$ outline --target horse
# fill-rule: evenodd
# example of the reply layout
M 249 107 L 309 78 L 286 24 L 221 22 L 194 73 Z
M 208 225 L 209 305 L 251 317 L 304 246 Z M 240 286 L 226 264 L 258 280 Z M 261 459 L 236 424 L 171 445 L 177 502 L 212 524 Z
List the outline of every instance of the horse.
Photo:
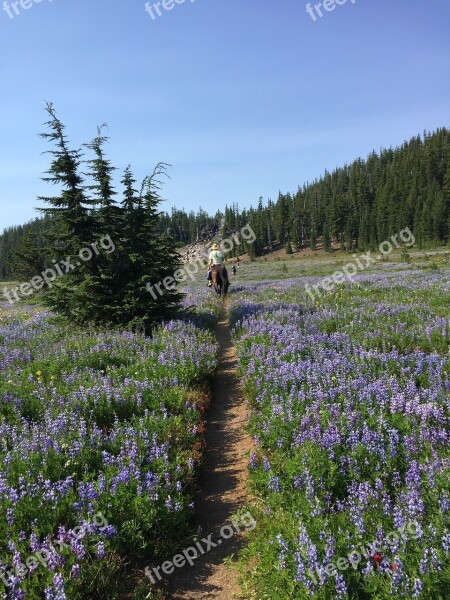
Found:
M 214 265 L 211 270 L 212 286 L 218 295 L 219 295 L 224 299 L 228 291 L 229 283 L 227 275 L 225 268 L 221 265 Z

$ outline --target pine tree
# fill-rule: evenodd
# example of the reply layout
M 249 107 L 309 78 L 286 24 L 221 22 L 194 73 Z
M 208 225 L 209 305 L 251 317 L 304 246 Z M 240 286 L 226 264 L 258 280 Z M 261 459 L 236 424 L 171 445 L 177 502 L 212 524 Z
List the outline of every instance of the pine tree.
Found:
M 255 247 L 254 243 L 251 243 L 245 242 L 244 245 L 245 250 L 248 255 L 249 259 L 252 261 L 254 261 L 256 256 Z
M 315 227 L 314 225 L 311 229 L 310 244 L 310 248 L 312 251 L 316 251 L 317 235 Z
M 325 252 L 331 252 L 332 249 L 328 223 L 327 220 L 324 224 L 323 231 L 323 248 Z
M 47 265 L 44 257 L 42 253 L 42 247 L 39 241 L 39 235 L 31 230 L 27 229 L 17 247 L 12 250 L 12 256 L 10 264 L 11 268 L 11 275 L 16 279 L 20 281 L 28 280 L 36 276 L 43 272 Z
M 78 288 L 92 272 L 94 267 L 92 261 L 80 261 L 79 254 L 84 248 L 88 248 L 95 239 L 95 223 L 88 209 L 95 203 L 86 196 L 83 176 L 79 173 L 82 157 L 81 150 L 73 150 L 69 148 L 64 126 L 57 116 L 52 103 L 47 103 L 46 110 L 50 118 L 46 124 L 51 132 L 41 134 L 42 138 L 54 144 L 55 148 L 48 152 L 54 157 L 43 181 L 62 186 L 60 196 L 38 197 L 51 207 L 38 209 L 52 218 L 52 228 L 48 235 L 50 244 L 48 251 L 54 265 L 64 260 L 71 266 L 65 268 L 65 274 L 54 281 L 51 288 L 45 296 L 45 302 L 52 309 L 63 314 L 70 315 L 73 320 L 82 320 L 83 309 L 76 296 Z
M 86 147 L 94 152 L 94 157 L 86 162 L 90 169 L 88 174 L 93 179 L 94 183 L 85 188 L 94 193 L 94 202 L 100 206 L 96 216 L 96 220 L 100 225 L 99 233 L 109 235 L 115 239 L 122 223 L 121 212 L 115 200 L 116 192 L 113 187 L 112 178 L 114 171 L 117 169 L 111 165 L 110 161 L 105 158 L 103 147 L 109 138 L 102 135 L 102 129 L 108 126 L 105 124 L 97 128 L 97 135 Z
M 47 152 L 53 156 L 52 163 L 43 180 L 52 184 L 63 186 L 60 196 L 40 197 L 38 198 L 51 206 L 48 208 L 38 209 L 53 218 L 54 231 L 53 238 L 57 243 L 57 247 L 63 247 L 66 254 L 76 256 L 81 248 L 90 243 L 93 238 L 93 223 L 88 209 L 95 203 L 86 197 L 83 177 L 79 172 L 82 156 L 81 150 L 73 150 L 69 149 L 66 135 L 64 133 L 65 127 L 57 117 L 52 104 L 48 103 L 45 108 L 51 119 L 45 124 L 50 128 L 50 133 L 42 133 L 41 137 L 55 144 L 56 148 Z M 60 250 L 54 248 L 57 258 L 61 255 Z
M 88 168 L 88 174 L 93 182 L 85 188 L 93 194 L 92 204 L 96 206 L 95 213 L 95 220 L 96 238 L 105 239 L 114 247 L 114 252 L 94 254 L 91 260 L 92 264 L 92 271 L 84 280 L 82 285 L 78 288 L 77 293 L 84 297 L 84 320 L 104 321 L 105 314 L 113 323 L 116 319 L 117 311 L 121 296 L 121 288 L 118 275 L 119 256 L 123 256 L 124 246 L 120 244 L 123 221 L 123 212 L 115 200 L 116 193 L 112 181 L 112 175 L 116 169 L 105 156 L 103 146 L 108 141 L 108 137 L 102 135 L 102 129 L 108 126 L 104 124 L 97 128 L 97 136 L 85 147 L 93 152 L 94 158 L 85 161 Z
M 445 210 L 447 216 L 446 229 L 446 240 L 449 245 L 450 243 L 450 157 L 449 157 L 447 169 L 444 178 L 443 191 Z
M 158 177 L 167 174 L 165 164 L 159 163 L 151 175 L 145 177 L 138 194 L 131 168 L 127 168 L 123 176 L 124 198 L 120 208 L 115 202 L 111 176 L 114 169 L 104 155 L 103 146 L 106 140 L 99 128 L 95 139 L 86 147 L 94 152 L 94 159 L 86 161 L 94 184 L 86 186 L 79 170 L 81 163 L 81 152 L 69 149 L 63 125 L 57 118 L 52 106 L 46 105 L 51 118 L 48 124 L 51 133 L 42 136 L 56 144 L 56 150 L 51 151 L 54 158 L 45 180 L 63 186 L 60 196 L 41 198 L 52 207 L 41 209 L 50 214 L 56 227 L 52 233 L 53 250 L 57 250 L 59 259 L 64 255 L 72 257 L 75 252 L 92 248 L 97 236 L 102 236 L 100 242 L 108 240 L 106 256 L 91 251 L 92 258 L 77 262 L 74 269 L 59 279 L 45 296 L 46 303 L 53 309 L 79 323 L 90 322 L 135 327 L 149 333 L 156 322 L 174 317 L 178 312 L 183 295 L 177 288 L 173 276 L 181 264 L 173 239 L 160 234 L 161 215 L 158 211 L 160 182 Z M 94 192 L 94 198 L 88 197 L 87 192 Z
M 158 178 L 167 174 L 167 164 L 159 163 L 151 175 L 145 178 L 133 209 L 135 219 L 134 223 L 135 227 L 128 254 L 129 264 L 126 286 L 123 291 L 122 316 L 132 314 L 131 324 L 149 332 L 155 322 L 174 318 L 178 312 L 183 295 L 176 287 L 176 283 L 173 277 L 177 270 L 181 268 L 181 259 L 176 250 L 173 239 L 168 236 L 161 236 L 159 229 L 159 214 L 157 209 L 161 200 L 159 193 L 161 182 Z

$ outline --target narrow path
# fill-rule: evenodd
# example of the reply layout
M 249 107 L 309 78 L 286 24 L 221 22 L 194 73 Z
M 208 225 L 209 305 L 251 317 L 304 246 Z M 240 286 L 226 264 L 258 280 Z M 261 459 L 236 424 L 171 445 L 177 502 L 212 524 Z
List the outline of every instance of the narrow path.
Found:
M 251 438 L 245 431 L 246 412 L 236 376 L 237 356 L 231 338 L 225 305 L 215 332 L 219 345 L 219 364 L 213 378 L 211 406 L 207 416 L 206 449 L 200 479 L 200 492 L 197 502 L 197 523 L 201 528 L 200 540 L 212 534 L 210 539 L 216 543 L 220 538 L 221 543 L 196 559 L 193 566 L 188 566 L 178 570 L 168 577 L 168 600 L 192 600 L 203 599 L 232 600 L 240 598 L 240 590 L 235 573 L 222 562 L 226 557 L 236 553 L 242 545 L 242 538 L 236 534 L 226 540 L 220 536 L 220 528 L 225 525 L 231 525 L 230 518 L 246 501 L 247 455 L 252 446 Z

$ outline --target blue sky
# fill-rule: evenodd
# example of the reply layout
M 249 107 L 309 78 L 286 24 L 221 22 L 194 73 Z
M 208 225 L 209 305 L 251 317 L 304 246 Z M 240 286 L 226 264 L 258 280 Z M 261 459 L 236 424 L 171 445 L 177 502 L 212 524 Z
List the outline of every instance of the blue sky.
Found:
M 314 20 L 306 12 L 305 0 L 187 0 L 152 20 L 141 0 L 21 0 L 31 8 L 16 7 L 20 14 L 0 10 L 1 83 L 0 108 L 0 228 L 24 222 L 36 216 L 37 196 L 55 191 L 40 179 L 49 164 L 48 145 L 38 136 L 46 119 L 45 101 L 53 102 L 74 148 L 94 138 L 97 126 L 107 121 L 111 138 L 107 155 L 121 171 L 130 163 L 140 180 L 161 160 L 172 164 L 171 179 L 164 187 L 164 210 L 174 206 L 196 211 L 200 206 L 211 213 L 237 202 L 241 208 L 256 204 L 259 196 L 276 198 L 279 190 L 287 192 L 359 156 L 365 156 L 373 149 L 398 145 L 415 134 L 449 125 L 450 81 L 450 2 L 439 0 L 350 0 Z

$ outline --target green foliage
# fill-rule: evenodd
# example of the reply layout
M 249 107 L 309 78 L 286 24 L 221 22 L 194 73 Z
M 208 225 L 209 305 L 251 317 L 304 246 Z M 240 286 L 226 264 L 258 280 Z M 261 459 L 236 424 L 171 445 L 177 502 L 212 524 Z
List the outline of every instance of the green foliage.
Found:
M 246 251 L 251 261 L 254 261 L 256 257 L 256 252 L 254 243 L 250 243 L 248 244 L 246 243 L 245 245 Z
M 186 545 L 194 532 L 191 523 L 197 471 L 203 446 L 204 423 L 203 416 L 208 401 L 204 383 L 216 366 L 216 345 L 210 332 L 179 321 L 156 329 L 151 338 L 128 331 L 69 327 L 60 319 L 50 318 L 42 310 L 18 305 L 0 307 L 0 323 L 4 337 L 0 352 L 0 414 L 3 429 L 0 456 L 2 467 L 2 483 L 12 494 L 3 498 L 0 516 L 0 561 L 5 570 L 11 569 L 14 552 L 24 560 L 31 555 L 30 540 L 55 548 L 55 559 L 65 582 L 66 597 L 75 600 L 85 598 L 120 599 L 134 587 L 130 565 L 133 560 L 152 565 L 160 564 Z M 16 597 L 43 598 L 56 573 L 45 562 L 17 581 Z M 59 531 L 68 531 L 85 522 L 93 523 L 95 514 L 101 515 L 101 525 L 115 528 L 109 535 L 99 530 L 87 530 L 78 538 L 82 552 L 76 556 L 70 544 L 60 545 Z M 0 594 L 5 595 L 12 590 L 0 577 Z M 76 562 L 80 567 L 79 577 L 72 577 L 71 569 Z M 105 557 L 98 556 L 98 541 L 104 542 Z M 63 541 L 75 540 L 70 533 Z
M 26 280 L 31 278 L 40 273 L 48 266 L 48 262 L 42 254 L 42 239 L 39 233 L 35 232 L 27 228 L 17 247 L 12 250 L 11 266 L 12 270 L 12 275 L 19 280 Z
M 94 158 L 86 161 L 93 184 L 87 185 L 80 169 L 82 162 L 82 151 L 69 149 L 63 126 L 57 117 L 51 103 L 46 107 L 50 118 L 47 124 L 50 132 L 41 135 L 56 146 L 50 153 L 53 158 L 46 180 L 62 188 L 59 196 L 41 198 L 49 207 L 43 209 L 52 219 L 49 253 L 54 262 L 60 262 L 68 257 L 74 267 L 62 277 L 57 278 L 43 300 L 51 309 L 78 323 L 89 322 L 130 326 L 149 333 L 155 322 L 169 319 L 175 316 L 183 296 L 174 286 L 159 285 L 158 293 L 152 293 L 148 286 L 159 284 L 172 276 L 181 265 L 171 237 L 161 235 L 158 208 L 160 201 L 159 191 L 161 184 L 159 177 L 166 174 L 167 165 L 160 163 L 143 181 L 138 192 L 135 188 L 135 182 L 130 166 L 126 169 L 122 181 L 124 191 L 121 206 L 116 202 L 112 179 L 114 169 L 104 155 L 103 147 L 108 138 L 102 135 L 102 127 L 98 129 L 96 138 L 85 146 L 94 152 Z
M 358 158 L 351 164 L 336 169 L 331 173 L 326 171 L 320 179 L 299 188 L 295 194 L 279 194 L 276 203 L 269 200 L 266 205 L 259 199 L 257 207 L 236 214 L 236 207 L 225 209 L 226 230 L 230 231 L 248 221 L 256 233 L 255 254 L 259 256 L 272 249 L 275 241 L 283 247 L 289 238 L 299 249 L 309 246 L 313 251 L 321 238 L 325 252 L 331 251 L 331 241 L 337 242 L 349 252 L 368 250 L 407 227 L 412 230 L 419 245 L 424 247 L 448 242 L 450 230 L 450 200 L 449 131 L 443 127 L 434 133 L 415 137 L 398 148 L 382 150 L 379 154 L 372 152 L 365 160 Z M 165 226 L 177 231 L 177 235 L 187 242 L 196 240 L 189 232 L 198 228 L 197 222 L 205 223 L 205 214 L 193 215 L 177 211 L 164 217 Z
M 10 227 L 4 230 L 0 237 L 0 279 L 3 280 L 21 279 L 24 275 L 23 271 L 25 267 L 28 274 L 31 263 L 38 263 L 39 267 L 46 268 L 50 262 L 45 252 L 47 232 L 50 226 L 51 219 L 47 217 L 43 218 L 37 218 L 23 225 Z M 20 255 L 23 253 L 28 254 L 27 258 Z M 26 235 L 28 240 L 23 241 Z M 35 275 L 36 271 L 32 273 Z
M 323 248 L 325 252 L 330 252 L 332 251 L 331 240 L 328 223 L 324 223 L 323 234 Z

